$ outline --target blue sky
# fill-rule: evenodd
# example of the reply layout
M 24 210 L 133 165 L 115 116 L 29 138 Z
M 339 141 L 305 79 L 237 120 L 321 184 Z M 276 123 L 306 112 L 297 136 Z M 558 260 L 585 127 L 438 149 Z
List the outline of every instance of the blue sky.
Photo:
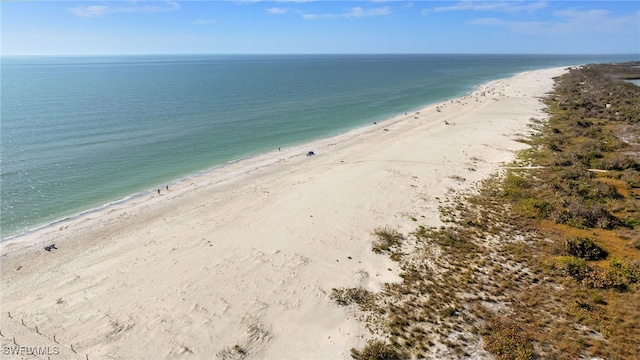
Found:
M 640 1 L 325 1 L 321 0 L 239 1 L 120 1 L 0 1 L 1 27 L 1 49 L 3 55 L 30 54 L 150 54 L 345 53 L 514 53 L 571 54 L 640 53 Z

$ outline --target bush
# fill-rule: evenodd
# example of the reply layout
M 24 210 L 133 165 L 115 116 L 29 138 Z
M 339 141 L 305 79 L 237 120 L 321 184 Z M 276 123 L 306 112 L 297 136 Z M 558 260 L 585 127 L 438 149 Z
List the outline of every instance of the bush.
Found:
M 564 181 L 571 180 L 581 180 L 593 178 L 595 175 L 586 168 L 582 166 L 575 165 L 573 166 L 569 166 L 562 169 L 558 172 L 559 178 Z
M 566 153 L 562 153 L 560 154 L 555 154 L 551 160 L 552 160 L 552 165 L 557 166 L 565 167 L 572 166 L 578 162 L 578 158 L 572 153 L 564 154 Z
M 613 185 L 599 181 L 595 181 L 595 183 L 591 182 L 590 186 L 586 191 L 585 198 L 596 200 L 609 199 L 619 199 L 623 197 L 617 190 Z
M 606 170 L 616 170 L 620 171 L 630 169 L 636 171 L 640 171 L 640 163 L 637 162 L 634 157 L 626 154 L 618 154 L 609 156 L 602 159 L 597 162 L 597 166 L 601 169 Z
M 603 289 L 614 289 L 620 291 L 624 291 L 628 289 L 628 281 L 625 279 L 612 273 L 612 272 L 599 267 L 594 267 L 582 281 L 583 284 L 589 287 Z
M 609 270 L 612 275 L 618 277 L 623 278 L 627 280 L 632 283 L 636 283 L 640 282 L 640 263 L 638 260 L 630 262 L 624 258 L 616 257 L 610 261 L 609 266 L 610 264 Z
M 525 189 L 531 188 L 532 185 L 530 183 L 527 179 L 521 176 L 517 175 L 510 171 L 506 176 L 504 182 L 504 192 L 507 196 L 512 197 L 518 197 L 522 194 Z
M 553 208 L 551 204 L 546 201 L 540 199 L 530 198 L 526 198 L 519 201 L 516 208 L 518 211 L 520 213 L 526 217 L 531 218 L 546 218 L 551 212 Z
M 378 340 L 369 342 L 361 351 L 354 349 L 351 350 L 351 354 L 354 359 L 359 360 L 402 360 L 410 358 L 404 353 L 400 352 L 390 345 L 384 342 Z
M 360 304 L 364 304 L 372 299 L 372 294 L 368 291 L 361 287 L 356 288 L 347 288 L 339 289 L 333 288 L 330 296 L 340 305 L 346 306 L 353 303 Z
M 372 250 L 377 253 L 390 252 L 394 247 L 398 247 L 403 239 L 403 235 L 396 230 L 386 227 L 384 228 L 378 228 L 374 230 L 374 234 L 377 238 L 375 242 L 373 243 Z
M 626 259 L 617 257 L 611 260 L 609 264 L 609 269 L 604 269 L 600 267 L 596 267 L 592 268 L 588 266 L 585 260 L 572 256 L 564 256 L 556 259 L 556 268 L 560 269 L 566 274 L 571 276 L 585 285 L 593 288 L 610 289 L 614 289 L 620 291 L 624 291 L 628 289 L 630 284 L 640 282 L 640 262 L 636 261 L 630 262 Z
M 640 187 L 640 172 L 632 169 L 627 169 L 622 172 L 621 176 L 621 180 L 625 181 L 630 187 L 634 188 Z
M 487 326 L 485 330 L 488 334 L 484 338 L 484 349 L 498 356 L 497 359 L 504 359 L 525 360 L 534 358 L 534 351 L 531 334 L 515 322 L 505 318 L 500 318 L 492 320 Z
M 587 277 L 591 271 L 591 268 L 587 264 L 585 260 L 572 256 L 561 256 L 556 259 L 555 267 L 560 270 L 567 275 L 568 275 L 579 281 Z
M 564 200 L 564 207 L 556 209 L 552 215 L 554 221 L 576 227 L 590 228 L 597 227 L 604 229 L 612 229 L 622 224 L 621 221 L 606 210 L 603 205 L 596 203 L 588 204 L 578 197 L 572 197 Z
M 602 152 L 603 151 L 601 142 L 594 139 L 585 139 L 573 148 L 573 152 L 581 159 L 582 159 L 584 164 L 587 165 L 594 159 L 601 158 L 603 157 Z
M 566 240 L 565 244 L 566 248 L 568 254 L 572 256 L 587 260 L 600 260 L 606 258 L 609 253 L 596 244 L 589 238 L 577 236 Z

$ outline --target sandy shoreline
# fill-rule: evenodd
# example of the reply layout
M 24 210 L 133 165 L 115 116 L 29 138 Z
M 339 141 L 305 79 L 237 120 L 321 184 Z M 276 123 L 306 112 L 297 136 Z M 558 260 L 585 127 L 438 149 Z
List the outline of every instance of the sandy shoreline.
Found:
M 395 263 L 370 251 L 373 229 L 386 225 L 407 233 L 419 225 L 439 226 L 438 200 L 495 172 L 500 165 L 513 159 L 513 151 L 524 147 L 513 139 L 526 132 L 529 118 L 544 116 L 539 98 L 552 89 L 552 78 L 564 72 L 563 67 L 523 73 L 485 84 L 469 95 L 330 138 L 256 156 L 170 186 L 170 190 L 142 196 L 0 244 L 2 276 L 2 345 L 11 347 L 13 336 L 20 346 L 57 348 L 59 353 L 50 357 L 115 359 L 132 358 L 233 358 L 238 344 L 248 358 L 296 359 L 325 359 L 350 358 L 349 348 L 365 344 L 368 333 L 346 308 L 337 307 L 328 296 L 333 287 L 363 286 L 376 291 L 383 282 L 399 280 Z M 58 249 L 43 251 L 43 244 L 55 243 Z M 316 151 L 317 156 L 304 156 L 308 150 Z

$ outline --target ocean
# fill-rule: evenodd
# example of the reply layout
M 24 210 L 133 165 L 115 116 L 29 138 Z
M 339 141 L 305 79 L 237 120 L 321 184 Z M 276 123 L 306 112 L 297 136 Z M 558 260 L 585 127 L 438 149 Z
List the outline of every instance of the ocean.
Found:
M 138 56 L 28 57 L 0 57 L 0 238 L 5 241 L 27 231 L 150 191 L 195 173 L 209 170 L 235 160 L 337 134 L 469 92 L 482 83 L 528 70 L 600 62 L 638 60 L 638 55 L 561 56 L 557 55 L 142 55 Z

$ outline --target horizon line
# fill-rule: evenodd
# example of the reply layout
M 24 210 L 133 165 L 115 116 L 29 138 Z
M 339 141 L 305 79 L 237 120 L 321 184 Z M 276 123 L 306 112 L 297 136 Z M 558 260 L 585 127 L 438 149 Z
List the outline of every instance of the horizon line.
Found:
M 286 53 L 235 53 L 231 52 L 227 53 L 202 53 L 194 52 L 192 53 L 89 53 L 85 54 L 67 53 L 38 54 L 26 53 L 0 54 L 0 57 L 19 57 L 23 56 L 44 57 L 48 56 L 55 57 L 62 57 L 75 56 L 79 57 L 90 56 L 187 56 L 272 56 L 285 55 L 290 56 L 313 55 L 409 55 L 519 55 L 568 56 L 595 56 L 622 55 L 631 56 L 636 55 L 640 56 L 640 52 L 636 53 L 527 53 L 489 52 L 485 53 L 475 52 L 462 52 L 458 53 L 454 52 L 414 52 L 392 52 L 388 53 L 380 52 L 356 52 L 352 53 L 346 52 L 342 53 L 338 52 L 298 53 L 294 52 Z

